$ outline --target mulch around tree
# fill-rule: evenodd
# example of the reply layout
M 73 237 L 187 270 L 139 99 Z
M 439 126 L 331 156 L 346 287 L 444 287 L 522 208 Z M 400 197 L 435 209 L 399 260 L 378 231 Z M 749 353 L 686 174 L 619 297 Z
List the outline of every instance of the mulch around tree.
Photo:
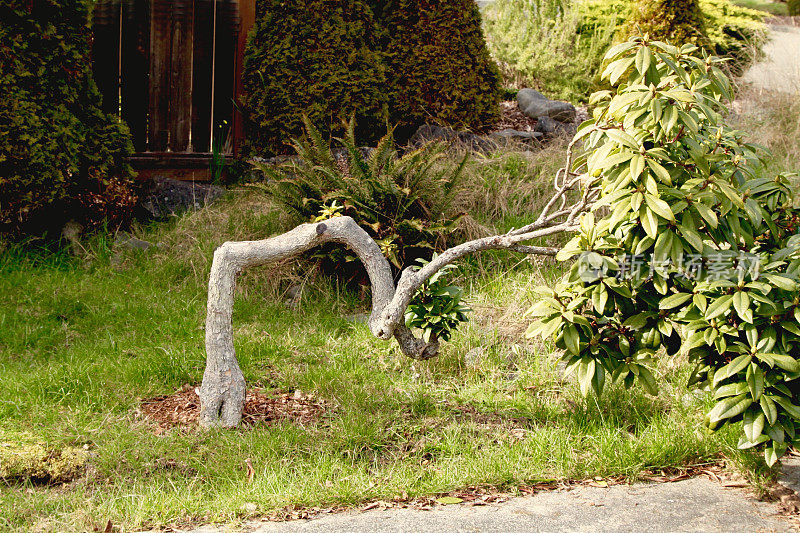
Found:
M 248 388 L 246 396 L 246 401 L 242 419 L 242 426 L 288 421 L 301 425 L 306 425 L 317 421 L 327 409 L 325 402 L 309 394 L 304 394 L 299 390 L 292 393 L 278 393 L 256 388 Z M 177 427 L 196 426 L 200 410 L 200 402 L 196 388 L 187 385 L 175 393 L 142 400 L 140 410 L 144 418 L 154 423 L 162 430 Z

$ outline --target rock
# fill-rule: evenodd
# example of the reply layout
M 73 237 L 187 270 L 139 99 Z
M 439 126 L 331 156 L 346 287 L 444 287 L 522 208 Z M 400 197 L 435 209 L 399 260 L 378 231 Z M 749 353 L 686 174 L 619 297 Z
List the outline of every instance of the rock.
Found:
M 527 116 L 534 118 L 545 116 L 561 122 L 570 122 L 574 120 L 576 115 L 576 111 L 574 106 L 568 102 L 552 100 L 549 99 L 537 91 L 532 89 L 521 89 L 517 95 L 517 100 L 520 110 Z
M 85 251 L 80 242 L 80 237 L 83 230 L 83 226 L 74 220 L 71 220 L 66 223 L 62 229 L 61 236 L 68 243 L 68 247 L 71 253 L 76 256 L 81 254 L 81 252 Z
M 484 357 L 486 351 L 485 347 L 477 347 L 470 350 L 465 354 L 464 359 L 465 365 L 469 368 L 474 369 L 480 367 Z
M 140 206 L 150 218 L 160 219 L 189 210 L 199 209 L 209 204 L 224 194 L 224 188 L 213 185 L 157 177 L 153 181 L 149 191 L 143 196 Z
M 142 250 L 146 250 L 157 245 L 134 237 L 125 237 L 124 234 L 119 234 L 117 238 L 115 244 L 118 246 L 124 247 L 132 249 Z
M 420 126 L 411 138 L 409 142 L 413 146 L 418 147 L 430 142 L 436 141 L 449 143 L 456 145 L 461 145 L 475 151 L 486 152 L 490 152 L 496 149 L 497 145 L 493 142 L 479 135 L 468 132 L 461 132 L 445 127 L 429 124 L 425 124 Z
M 559 124 L 554 120 L 547 116 L 541 116 L 537 118 L 537 123 L 535 127 L 535 131 L 544 134 L 550 134 L 555 132 Z
M 537 131 L 531 132 L 517 130 L 510 128 L 505 129 L 492 133 L 491 136 L 500 140 L 515 141 L 526 143 L 530 143 L 532 141 L 540 141 L 543 137 L 543 133 Z

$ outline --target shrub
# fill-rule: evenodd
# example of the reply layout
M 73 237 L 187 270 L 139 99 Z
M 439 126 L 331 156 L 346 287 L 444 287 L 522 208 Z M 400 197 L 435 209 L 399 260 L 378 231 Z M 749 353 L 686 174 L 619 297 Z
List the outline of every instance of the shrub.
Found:
M 599 190 L 600 200 L 581 220 L 579 232 L 558 255 L 559 260 L 579 257 L 556 290 L 540 289 L 543 299 L 528 312 L 538 318 L 528 333 L 554 337 L 569 371 L 576 371 L 582 392 L 601 391 L 608 375 L 630 387 L 637 380 L 653 395 L 658 391 L 651 365 L 661 345 L 669 356 L 682 351 L 697 365 L 688 384 L 709 388 L 716 402 L 704 420 L 710 429 L 742 422 L 741 448 L 762 447 L 768 464 L 773 464 L 795 440 L 800 419 L 800 275 L 800 210 L 793 208 L 787 175 L 758 177 L 761 161 L 755 147 L 742 142 L 742 134 L 725 126 L 722 115 L 734 93 L 716 58 L 699 59 L 694 45 L 675 47 L 638 38 L 611 48 L 606 57 L 610 62 L 603 75 L 617 90 L 593 94 L 593 119 L 580 126 L 577 137 L 585 140 L 586 151 L 575 161 Z
M 579 9 L 567 0 L 497 0 L 485 8 L 484 19 L 488 44 L 509 82 L 521 87 L 532 86 L 547 93 L 551 97 L 569 100 L 582 100 L 592 91 L 594 83 L 590 72 L 598 72 L 604 52 L 612 43 L 616 27 L 615 21 L 609 19 L 590 28 L 583 26 L 583 15 Z
M 787 5 L 788 14 L 791 16 L 800 16 L 800 0 L 788 0 Z
M 353 115 L 357 118 L 359 140 L 374 140 L 375 132 L 384 127 L 387 117 L 386 77 L 378 42 L 379 29 L 368 6 L 362 0 L 258 0 L 256 23 L 250 34 L 245 55 L 243 78 L 245 94 L 242 101 L 247 117 L 247 151 L 260 155 L 265 150 L 271 153 L 286 153 L 291 149 L 290 140 L 302 133 L 302 115 L 307 115 L 319 128 L 323 135 L 340 134 L 342 121 Z
M 421 3 L 409 0 L 365 1 L 314 0 L 310 2 L 295 0 L 259 0 L 257 22 L 248 40 L 243 77 L 246 95 L 241 101 L 248 115 L 248 143 L 251 153 L 267 152 L 282 153 L 290 149 L 289 140 L 302 132 L 302 115 L 306 114 L 325 136 L 342 134 L 342 120 L 355 115 L 357 125 L 356 138 L 360 144 L 374 141 L 387 120 L 398 125 L 397 134 L 406 138 L 425 121 L 441 122 L 456 127 L 478 129 L 494 122 L 499 115 L 499 75 L 488 54 L 480 25 L 480 16 L 473 0 L 452 0 Z
M 0 109 L 0 233 L 16 237 L 56 230 L 71 217 L 85 224 L 97 224 L 102 216 L 87 195 L 104 195 L 109 188 L 126 190 L 129 197 L 131 171 L 124 158 L 133 151 L 127 129 L 117 118 L 100 111 L 101 96 L 91 76 L 89 16 L 92 3 L 84 0 L 11 0 L 0 7 Z M 120 211 L 123 219 L 130 215 L 129 211 Z M 112 201 L 116 193 L 104 200 Z
M 499 117 L 500 75 L 489 54 L 481 26 L 481 15 L 474 0 L 386 0 L 375 4 L 375 11 L 387 33 L 386 58 L 390 97 L 389 102 L 392 122 L 399 125 L 397 132 L 402 138 L 425 122 L 438 122 L 457 128 L 481 129 L 496 122 Z
M 356 144 L 354 122 L 350 120 L 345 137 L 336 141 L 342 149 L 333 149 L 310 122 L 306 123 L 307 136 L 294 142 L 299 161 L 287 163 L 277 168 L 255 162 L 255 166 L 272 180 L 266 185 L 266 192 L 304 222 L 317 221 L 340 215 L 350 216 L 376 240 L 390 263 L 399 270 L 413 264 L 420 258 L 429 259 L 434 251 L 444 249 L 461 216 L 452 210 L 453 200 L 466 159 L 456 166 L 445 159 L 443 146 L 430 144 L 398 156 L 392 134 L 388 134 L 381 139 L 376 148 L 367 155 Z M 354 258 L 340 247 L 323 248 L 318 257 L 334 257 L 328 265 L 331 271 L 352 274 L 352 269 L 344 266 Z M 354 262 L 353 267 L 360 272 L 360 262 Z
M 635 0 L 626 33 L 630 35 L 645 34 L 654 39 L 668 42 L 678 45 L 689 43 L 705 46 L 707 42 L 705 31 L 705 21 L 697 0 Z
M 628 29 L 627 21 L 632 18 L 631 2 L 624 0 L 588 0 L 580 2 L 567 0 L 497 0 L 485 9 L 485 23 L 487 39 L 492 54 L 504 69 L 507 83 L 537 87 L 550 96 L 576 101 L 585 101 L 592 90 L 600 87 L 598 76 L 604 52 L 614 39 L 620 39 Z M 735 60 L 730 64 L 734 72 L 742 71 L 763 41 L 765 26 L 763 22 L 765 13 L 733 5 L 729 0 L 698 0 L 705 26 L 706 44 L 712 53 Z

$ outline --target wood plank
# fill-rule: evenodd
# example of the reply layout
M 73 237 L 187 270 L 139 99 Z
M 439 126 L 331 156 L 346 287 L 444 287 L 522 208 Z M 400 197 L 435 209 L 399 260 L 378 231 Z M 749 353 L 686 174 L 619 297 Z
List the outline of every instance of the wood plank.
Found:
M 150 47 L 150 83 L 148 136 L 147 151 L 166 151 L 169 146 L 169 95 L 170 86 L 169 82 L 172 32 L 172 15 L 171 2 L 167 0 L 152 0 L 151 4 Z
M 172 44 L 170 62 L 169 128 L 170 134 L 169 148 L 175 152 L 184 152 L 191 151 L 190 143 L 192 107 L 193 29 L 194 25 L 193 0 L 173 0 L 172 24 Z
M 235 61 L 235 70 L 234 75 L 235 81 L 233 99 L 237 103 L 243 92 L 243 84 L 242 80 L 244 56 L 245 49 L 249 33 L 255 22 L 256 10 L 255 8 L 256 0 L 239 0 L 239 11 L 240 21 L 237 43 Z M 233 116 L 234 156 L 239 157 L 244 138 L 244 118 L 239 110 L 241 106 L 234 106 Z

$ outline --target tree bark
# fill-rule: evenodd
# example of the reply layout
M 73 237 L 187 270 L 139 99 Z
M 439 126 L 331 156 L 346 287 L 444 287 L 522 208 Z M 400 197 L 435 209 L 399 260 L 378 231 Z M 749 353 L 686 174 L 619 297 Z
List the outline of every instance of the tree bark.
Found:
M 448 249 L 420 268 L 408 268 L 403 271 L 396 288 L 389 264 L 382 254 L 378 245 L 352 218 L 343 216 L 317 223 L 303 224 L 286 233 L 269 239 L 257 241 L 226 242 L 215 251 L 209 282 L 205 339 L 207 362 L 200 393 L 201 408 L 199 422 L 204 427 L 218 426 L 233 427 L 239 425 L 245 401 L 245 381 L 235 355 L 233 340 L 232 315 L 237 275 L 245 269 L 289 258 L 328 242 L 338 242 L 352 249 L 366 268 L 372 288 L 372 308 L 368 323 L 371 334 L 386 341 L 394 337 L 404 355 L 417 359 L 428 359 L 437 355 L 439 346 L 438 340 L 425 341 L 416 337 L 404 322 L 405 311 L 419 288 L 440 269 L 466 255 L 488 249 L 506 249 L 541 255 L 553 255 L 557 249 L 522 245 L 526 240 L 578 229 L 578 215 L 588 209 L 597 197 L 597 190 L 586 185 L 574 204 L 567 206 L 567 193 L 582 187 L 581 176 L 570 171 L 573 141 L 567 155 L 567 165 L 555 175 L 555 193 L 534 222 L 505 234 L 477 239 Z

